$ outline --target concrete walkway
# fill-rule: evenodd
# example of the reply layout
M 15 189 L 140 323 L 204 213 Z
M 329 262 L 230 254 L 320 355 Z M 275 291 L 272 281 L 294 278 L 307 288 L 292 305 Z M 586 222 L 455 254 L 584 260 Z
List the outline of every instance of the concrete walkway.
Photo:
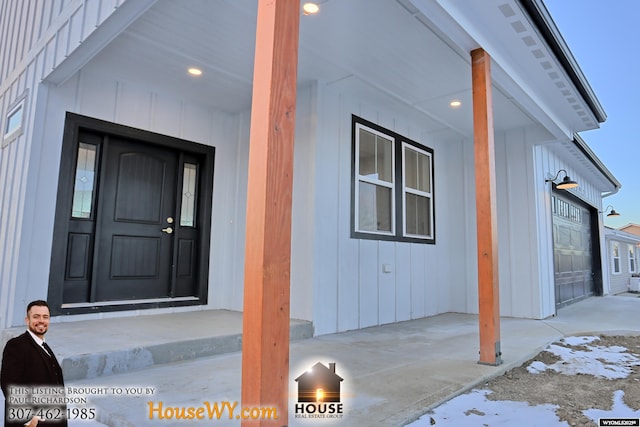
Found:
M 430 409 L 480 383 L 523 363 L 554 341 L 568 335 L 601 333 L 618 334 L 640 334 L 640 299 L 636 293 L 622 296 L 593 297 L 559 310 L 558 316 L 543 320 L 503 318 L 501 324 L 502 365 L 495 367 L 478 364 L 478 333 L 477 316 L 449 313 L 428 318 L 337 334 L 297 340 L 291 343 L 289 426 L 323 424 L 307 419 L 297 419 L 292 415 L 297 395 L 296 378 L 317 363 L 336 363 L 335 372 L 343 378 L 341 394 L 344 410 L 343 418 L 336 425 L 361 426 L 401 426 L 417 418 Z M 97 409 L 98 421 L 112 427 L 164 425 L 169 426 L 185 424 L 176 420 L 158 420 L 157 411 L 150 414 L 150 407 L 199 407 L 225 402 L 234 403 L 240 401 L 241 357 L 240 351 L 139 367 L 113 367 L 97 366 L 119 359 L 115 356 L 92 359 L 97 365 L 87 370 L 92 376 L 68 381 L 68 386 L 80 388 L 77 395 L 90 399 L 85 406 Z M 60 356 L 76 361 L 80 346 L 89 354 L 104 352 L 134 341 L 140 346 L 129 351 L 144 353 L 147 347 L 155 345 L 153 336 L 166 336 L 166 322 L 176 323 L 182 317 L 173 314 L 104 321 L 52 325 L 48 338 Z M 230 333 L 242 326 L 238 314 L 225 313 L 224 326 L 211 323 L 210 311 L 199 314 L 189 313 L 181 331 L 223 328 Z M 202 420 L 206 425 L 239 426 L 239 403 L 230 419 L 228 409 L 216 421 Z M 172 348 L 171 339 L 164 339 L 165 351 Z M 77 372 L 72 363 L 65 366 L 65 372 Z M 154 359 L 150 352 L 141 359 Z

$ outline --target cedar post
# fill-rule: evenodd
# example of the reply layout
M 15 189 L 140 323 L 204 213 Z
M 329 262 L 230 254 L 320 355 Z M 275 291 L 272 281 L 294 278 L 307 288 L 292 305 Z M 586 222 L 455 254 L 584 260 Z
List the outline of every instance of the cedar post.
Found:
M 242 420 L 242 426 L 283 426 L 288 424 L 289 339 L 290 313 L 291 216 L 293 177 L 293 159 L 300 6 L 298 0 L 259 0 L 258 4 L 248 175 L 245 261 L 242 360 L 242 407 L 276 407 L 278 419 Z
M 500 331 L 499 286 L 497 220 L 494 139 L 491 73 L 491 57 L 482 49 L 476 49 L 471 52 L 472 64 L 472 78 L 475 162 L 478 271 L 479 321 L 480 357 L 478 363 L 497 366 L 501 364 Z

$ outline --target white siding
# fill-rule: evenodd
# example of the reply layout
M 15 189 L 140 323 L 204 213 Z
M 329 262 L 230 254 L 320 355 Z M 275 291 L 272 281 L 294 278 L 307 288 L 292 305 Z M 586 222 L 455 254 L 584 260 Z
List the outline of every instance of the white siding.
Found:
M 315 250 L 313 237 L 316 218 L 314 210 L 315 191 L 319 184 L 315 181 L 315 164 L 314 159 L 318 151 L 314 143 L 317 132 L 317 99 L 318 95 L 317 84 L 297 89 L 294 161 L 292 212 L 291 275 L 291 299 L 290 315 L 294 318 L 312 320 L 314 257 Z M 243 263 L 244 255 L 236 262 Z
M 630 274 L 628 270 L 628 254 L 627 243 L 614 240 L 610 240 L 607 245 L 607 251 L 604 256 L 608 257 L 608 261 L 610 282 L 610 290 L 611 294 L 615 294 L 627 291 L 628 289 Z M 619 259 L 620 271 L 614 274 L 613 257 L 613 248 L 614 244 L 617 244 L 619 249 Z
M 161 92 L 147 90 L 138 85 L 111 79 L 106 64 L 96 63 L 60 87 L 49 89 L 48 98 L 42 103 L 43 119 L 47 131 L 34 138 L 28 185 L 37 193 L 37 197 L 28 197 L 30 205 L 24 227 L 9 225 L 8 230 L 23 230 L 21 237 L 24 246 L 19 271 L 13 271 L 14 280 L 18 281 L 16 300 L 21 301 L 46 296 L 59 164 L 65 112 L 69 111 L 150 131 L 154 131 L 216 147 L 213 207 L 209 300 L 212 307 L 241 310 L 242 306 L 242 275 L 238 275 L 243 249 L 244 233 L 244 196 L 246 192 L 246 154 L 240 159 L 239 154 L 246 142 L 240 141 L 240 127 L 243 122 L 243 115 L 230 115 L 204 109 L 187 101 L 166 96 Z M 20 323 L 22 312 L 13 316 L 13 324 Z M 20 144 L 11 144 L 8 149 L 19 148 Z
M 32 160 L 42 157 L 41 146 L 32 147 L 32 138 L 45 138 L 49 142 L 52 135 L 44 131 L 44 113 L 35 106 L 47 97 L 47 88 L 40 84 L 55 68 L 87 42 L 87 38 L 110 17 L 119 14 L 121 20 L 133 19 L 137 13 L 151 5 L 154 1 L 140 0 L 111 0 L 93 1 L 71 0 L 5 0 L 0 3 L 0 129 L 4 129 L 6 115 L 11 105 L 26 93 L 25 132 L 7 146 L 0 148 L 0 203 L 3 209 L 0 222 L 0 329 L 22 321 L 22 308 L 15 314 L 14 307 L 24 307 L 25 298 L 47 296 L 41 289 L 47 282 L 37 284 L 38 292 L 26 290 L 25 283 L 31 283 L 30 270 L 25 270 L 30 262 L 40 263 L 43 259 L 25 260 L 24 256 L 32 256 L 29 249 L 22 246 L 34 237 L 29 235 L 32 224 L 31 195 L 41 191 L 28 177 L 37 175 L 39 171 L 33 171 Z M 55 164 L 59 155 L 53 159 L 47 158 L 43 165 Z M 102 31 L 102 40 L 112 35 Z M 42 248 L 42 242 L 36 241 L 35 246 Z M 122 9 L 125 2 L 132 7 Z M 99 38 L 94 38 L 94 42 L 100 42 Z M 32 279 L 42 280 L 39 276 Z M 24 237 L 23 229 L 28 235 Z
M 610 289 L 609 294 L 615 294 L 628 291 L 632 274 L 640 272 L 638 268 L 638 246 L 640 241 L 640 237 L 638 237 L 614 230 L 605 230 L 606 242 L 606 251 L 602 254 L 603 262 L 606 266 L 605 270 L 609 279 Z M 614 273 L 613 258 L 613 244 L 617 244 L 619 248 L 619 262 L 620 268 L 619 272 Z M 635 271 L 631 271 L 629 263 L 629 253 L 632 249 L 635 254 Z
M 499 240 L 500 298 L 502 315 L 512 317 L 540 317 L 539 277 L 535 261 L 537 257 L 536 245 L 538 238 L 535 220 L 535 204 L 532 144 L 527 139 L 528 134 L 524 128 L 496 135 L 496 172 L 499 228 L 498 233 Z
M 316 192 L 315 207 L 315 234 L 313 319 L 317 335 L 360 328 L 427 316 L 449 311 L 465 311 L 464 296 L 454 308 L 452 301 L 454 297 L 464 295 L 468 275 L 466 270 L 464 253 L 468 240 L 463 227 L 468 207 L 465 191 L 463 155 L 464 145 L 461 141 L 442 141 L 422 128 L 420 122 L 378 103 L 365 101 L 344 91 L 321 85 L 319 89 L 319 111 L 318 120 L 322 125 L 317 133 L 315 165 Z M 436 225 L 436 245 L 351 239 L 351 120 L 352 114 L 373 122 L 434 149 Z M 389 272 L 383 272 L 383 265 L 388 265 Z
M 561 169 L 565 169 L 570 177 L 580 184 L 578 188 L 562 191 L 567 191 L 596 209 L 601 210 L 601 197 L 600 193 L 587 176 L 581 173 L 561 159 L 546 145 L 534 146 L 535 175 L 533 184 L 537 190 L 535 195 L 536 201 L 534 207 L 536 211 L 538 231 L 538 237 L 537 241 L 538 247 L 538 270 L 540 277 L 540 294 L 541 298 L 540 315 L 541 319 L 555 314 L 555 293 L 553 231 L 551 208 L 551 183 L 545 183 L 545 179 L 552 177 Z M 592 236 L 592 241 L 594 245 L 599 241 L 601 253 L 606 253 L 604 238 L 600 232 L 600 236 Z M 608 293 L 607 280 L 603 280 L 604 294 Z M 597 226 L 602 230 L 602 223 Z

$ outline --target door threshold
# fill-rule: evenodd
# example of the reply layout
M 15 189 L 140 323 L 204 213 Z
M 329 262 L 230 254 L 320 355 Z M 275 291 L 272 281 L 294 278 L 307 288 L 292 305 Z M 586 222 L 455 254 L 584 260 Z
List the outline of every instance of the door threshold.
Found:
M 64 309 L 85 308 L 98 307 L 113 306 L 126 305 L 139 304 L 160 303 L 190 301 L 198 301 L 199 297 L 188 296 L 190 297 L 161 298 L 145 299 L 123 300 L 112 301 L 94 302 L 70 303 L 62 304 L 61 308 Z

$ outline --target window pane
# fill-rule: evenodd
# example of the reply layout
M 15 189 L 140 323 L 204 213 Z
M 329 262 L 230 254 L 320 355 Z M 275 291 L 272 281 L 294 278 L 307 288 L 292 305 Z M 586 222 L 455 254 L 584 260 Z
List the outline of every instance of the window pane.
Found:
M 431 192 L 430 185 L 430 176 L 431 174 L 429 160 L 431 159 L 426 155 L 406 147 L 404 148 L 405 157 L 405 186 L 417 190 L 427 192 Z
M 406 235 L 431 236 L 431 216 L 429 198 L 409 193 L 406 193 L 405 197 L 406 215 Z
M 359 200 L 358 231 L 375 231 L 392 232 L 391 195 L 391 189 L 386 187 L 378 186 L 364 182 L 359 182 Z
M 418 185 L 418 181 L 417 162 L 417 152 L 406 148 L 404 149 L 405 165 L 405 186 L 410 188 L 417 189 Z
M 78 150 L 74 189 L 72 208 L 72 218 L 90 218 L 92 209 L 94 184 L 95 178 L 96 154 L 97 146 L 80 142 Z
M 378 178 L 386 182 L 393 182 L 392 171 L 392 141 L 378 136 L 376 137 L 377 145 L 377 166 Z
M 197 172 L 197 165 L 188 163 L 185 163 L 183 170 L 183 185 L 182 198 L 180 222 L 180 226 L 194 227 L 195 223 L 195 202 L 196 194 Z
M 10 134 L 22 126 L 23 104 L 22 104 L 10 113 L 7 119 L 7 123 L 5 131 L 5 136 Z
M 392 141 L 360 128 L 359 139 L 359 175 L 388 182 L 393 182 L 392 165 Z

